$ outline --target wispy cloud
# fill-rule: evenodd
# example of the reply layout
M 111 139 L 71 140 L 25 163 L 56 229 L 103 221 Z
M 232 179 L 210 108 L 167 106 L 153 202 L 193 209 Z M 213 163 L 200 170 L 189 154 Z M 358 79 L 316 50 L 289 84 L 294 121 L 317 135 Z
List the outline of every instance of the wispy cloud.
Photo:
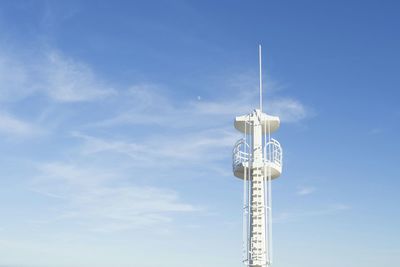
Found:
M 7 113 L 0 113 L 0 134 L 11 136 L 24 137 L 28 137 L 36 135 L 42 132 L 42 130 L 38 127 L 30 123 L 17 118 Z
M 92 123 L 91 126 L 110 127 L 118 125 L 156 125 L 175 128 L 186 127 L 199 125 L 206 127 L 221 125 L 226 126 L 226 122 L 231 122 L 233 117 L 251 112 L 256 106 L 258 95 L 252 91 L 248 90 L 244 90 L 240 87 L 234 87 L 238 91 L 226 90 L 231 92 L 220 100 L 205 100 L 199 96 L 196 101 L 191 100 L 189 101 L 178 102 L 168 95 L 165 90 L 160 90 L 159 86 L 152 84 L 142 84 L 131 87 L 127 94 L 123 95 L 124 101 L 130 104 L 120 110 L 120 112 L 112 117 L 98 122 Z M 305 119 L 314 114 L 298 100 L 290 98 L 279 98 L 273 97 L 266 102 L 266 112 L 280 117 L 282 122 L 287 123 L 295 123 Z
M 43 94 L 56 101 L 61 102 L 67 102 L 90 101 L 117 94 L 115 90 L 106 85 L 104 81 L 96 75 L 89 65 L 74 59 L 68 57 L 59 52 L 52 50 L 41 51 L 33 56 L 27 55 L 23 53 L 16 53 L 11 49 L 4 49 L 0 54 L 0 99 L 4 101 L 12 101 L 36 94 Z
M 282 121 L 289 123 L 298 122 L 312 115 L 312 114 L 300 101 L 290 98 L 278 98 L 273 100 L 269 103 L 270 107 L 270 112 L 279 116 Z
M 37 174 L 32 180 L 31 189 L 45 196 L 59 199 L 59 215 L 53 220 L 74 220 L 94 231 L 116 231 L 137 228 L 149 227 L 155 224 L 165 224 L 174 220 L 174 214 L 195 211 L 198 207 L 181 199 L 177 191 L 166 188 L 160 188 L 145 182 L 136 183 L 141 175 L 151 175 L 148 171 L 157 161 L 157 169 L 161 175 L 170 177 L 199 171 L 221 175 L 227 175 L 229 164 L 225 165 L 230 156 L 231 147 L 241 135 L 232 129 L 232 118 L 250 112 L 257 101 L 257 90 L 247 90 L 250 84 L 245 75 L 239 80 L 229 80 L 224 83 L 227 93 L 218 98 L 208 99 L 201 97 L 192 100 L 184 99 L 176 100 L 169 88 L 162 85 L 149 83 L 138 83 L 122 90 L 113 90 L 112 81 L 103 80 L 90 65 L 53 50 L 48 49 L 31 58 L 20 55 L 15 57 L 12 53 L 0 52 L 0 101 L 14 102 L 32 96 L 45 96 L 51 103 L 51 108 L 42 117 L 45 125 L 47 119 L 52 116 L 54 110 L 61 109 L 60 121 L 65 115 L 61 103 L 92 101 L 90 108 L 108 107 L 110 111 L 102 113 L 94 119 L 88 115 L 88 120 L 79 125 L 71 126 L 71 122 L 66 122 L 62 130 L 63 137 L 73 144 L 67 151 L 60 151 L 63 155 L 68 154 L 67 159 L 61 157 L 53 161 L 37 164 Z M 309 111 L 298 99 L 270 97 L 266 103 L 266 109 L 269 113 L 280 116 L 283 122 L 291 123 L 301 121 L 310 115 Z M 0 133 L 27 136 L 39 131 L 37 126 L 4 113 L 0 113 Z M 174 172 L 174 167 L 179 167 L 179 173 Z M 107 101 L 111 96 L 114 101 Z M 134 168 L 134 173 L 127 170 Z M 121 126 L 126 128 L 120 132 Z
M 374 135 L 378 135 L 383 133 L 386 131 L 382 128 L 375 127 L 377 128 L 373 128 L 367 132 L 369 133 L 367 134 Z
M 225 149 L 230 150 L 234 142 L 238 139 L 238 135 L 232 131 L 221 128 L 221 129 L 204 130 L 196 132 L 177 133 L 168 135 L 152 135 L 148 137 L 143 137 L 134 141 L 118 138 L 101 138 L 73 131 L 72 136 L 83 141 L 79 152 L 84 155 L 102 153 L 115 153 L 129 157 L 134 162 L 131 164 L 137 164 L 141 166 L 146 166 L 153 165 L 156 161 L 159 168 L 180 165 L 183 163 L 191 165 L 196 165 L 208 163 L 203 166 L 209 166 L 215 169 L 215 160 L 225 159 L 229 155 L 226 153 L 215 153 Z
M 273 115 L 279 116 L 282 122 L 290 123 L 298 122 L 306 118 L 311 115 L 307 109 L 300 101 L 292 99 L 286 98 L 273 98 L 267 102 L 266 108 L 266 112 Z M 243 98 L 239 100 L 224 101 L 216 102 L 206 102 L 208 101 L 193 103 L 195 110 L 201 114 L 206 114 L 215 116 L 218 115 L 228 115 L 232 116 L 240 114 L 245 114 L 250 112 L 255 107 L 250 104 L 255 101 L 250 101 L 250 98 Z
M 108 87 L 102 82 L 100 78 L 95 75 L 89 66 L 83 63 L 64 56 L 59 53 L 53 51 L 48 53 L 45 60 L 46 64 L 43 69 L 43 88 L 52 99 L 63 102 L 90 101 L 116 94 L 116 91 Z
M 304 196 L 309 195 L 315 192 L 316 190 L 316 188 L 315 187 L 307 186 L 303 186 L 299 187 L 296 193 L 296 194 L 300 196 Z
M 273 222 L 276 223 L 286 223 L 300 220 L 304 218 L 310 217 L 321 216 L 331 216 L 344 211 L 352 209 L 350 208 L 352 207 L 346 204 L 338 203 L 336 204 L 330 205 L 324 208 L 313 210 L 303 210 L 291 211 L 283 212 L 276 214 L 273 218 Z
M 93 231 L 102 231 L 106 232 L 126 230 L 134 228 L 144 228 L 151 227 L 155 224 L 166 223 L 173 221 L 172 213 L 189 212 L 198 209 L 192 205 L 182 202 L 176 192 L 172 190 L 147 186 L 138 186 L 130 184 L 124 185 L 117 185 L 122 178 L 120 173 L 113 172 L 57 162 L 52 163 L 40 164 L 36 167 L 39 172 L 32 184 L 32 190 L 49 197 L 54 197 L 63 200 L 64 205 L 61 209 L 58 217 L 52 220 L 71 220 L 78 221 Z

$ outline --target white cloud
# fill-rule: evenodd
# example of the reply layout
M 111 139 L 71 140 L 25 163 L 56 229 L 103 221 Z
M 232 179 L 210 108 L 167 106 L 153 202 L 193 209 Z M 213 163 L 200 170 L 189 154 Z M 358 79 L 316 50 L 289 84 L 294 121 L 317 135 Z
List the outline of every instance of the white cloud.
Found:
M 32 93 L 35 89 L 34 88 L 35 86 L 31 84 L 32 80 L 31 79 L 33 75 L 33 70 L 29 67 L 23 64 L 23 61 L 17 58 L 18 57 L 13 57 L 3 51 L 4 52 L 0 52 L 0 100 L 10 100 L 18 99 Z
M 252 91 L 242 90 L 241 85 L 223 99 L 217 100 L 206 100 L 204 99 L 192 101 L 180 102 L 176 101 L 157 86 L 153 84 L 142 84 L 131 87 L 128 94 L 122 96 L 129 104 L 122 108 L 119 113 L 110 118 L 97 122 L 91 124 L 91 126 L 110 127 L 118 125 L 155 125 L 172 128 L 188 128 L 189 126 L 216 127 L 226 126 L 227 121 L 231 122 L 234 117 L 240 115 L 248 113 L 257 107 L 258 100 L 257 99 L 258 95 Z M 273 115 L 279 116 L 283 123 L 295 123 L 305 119 L 313 114 L 300 101 L 289 98 L 270 98 L 265 103 L 265 111 Z
M 83 154 L 90 154 L 106 152 L 107 153 L 112 152 L 126 155 L 132 158 L 137 159 L 143 159 L 144 153 L 151 153 L 152 150 L 148 147 L 141 144 L 124 141 L 117 140 L 113 139 L 114 140 L 108 140 L 87 135 L 76 132 L 72 132 L 72 136 L 84 140 L 84 144 L 80 151 Z
M 66 57 L 56 52 L 52 52 L 47 54 L 46 63 L 47 63 L 43 68 L 43 86 L 48 95 L 55 100 L 62 102 L 70 102 L 94 100 L 116 94 L 116 91 L 110 88 L 107 88 L 93 72 L 89 66 L 82 63 Z
M 297 195 L 302 196 L 309 195 L 315 192 L 316 188 L 315 187 L 305 186 L 301 186 L 303 187 L 299 187 L 297 193 L 296 191 Z
M 32 56 L 21 53 L 8 49 L 4 49 L 0 54 L 0 100 L 7 101 L 14 101 L 38 93 L 43 94 L 58 102 L 68 102 L 89 101 L 115 95 L 116 91 L 107 86 L 93 71 L 89 66 L 81 62 L 65 56 L 58 52 L 54 51 L 43 51 Z
M 80 150 L 83 155 L 98 153 L 116 153 L 125 155 L 135 160 L 135 162 L 141 165 L 152 165 L 155 161 L 160 166 L 168 166 L 185 163 L 199 164 L 207 162 L 211 166 L 213 161 L 217 159 L 226 158 L 227 155 L 215 152 L 223 148 L 230 149 L 234 143 L 239 138 L 237 133 L 222 128 L 220 129 L 204 130 L 197 132 L 191 132 L 179 133 L 168 135 L 153 135 L 143 140 L 134 142 L 127 140 L 118 140 L 117 138 L 109 139 L 95 137 L 76 132 L 72 133 L 73 136 L 84 141 Z
M 273 222 L 276 223 L 284 223 L 296 221 L 300 220 L 306 217 L 325 216 L 337 214 L 337 213 L 352 209 L 350 208 L 352 207 L 346 204 L 338 203 L 337 204 L 329 205 L 323 208 L 314 210 L 303 210 L 287 211 L 276 214 L 273 218 Z
M 383 128 L 379 128 L 378 127 L 374 128 L 368 131 L 368 134 L 373 135 L 377 135 L 382 134 L 385 130 Z
M 124 169 L 117 169 L 123 165 L 116 161 L 110 163 L 116 165 L 113 169 L 103 165 L 107 160 L 101 158 L 117 154 L 128 158 L 129 164 L 143 168 L 156 164 L 159 170 L 171 170 L 171 166 L 179 166 L 179 176 L 191 170 L 197 172 L 200 168 L 204 173 L 211 170 L 215 173 L 226 175 L 225 166 L 221 168 L 221 161 L 229 158 L 232 145 L 239 138 L 239 134 L 233 130 L 232 121 L 235 116 L 250 112 L 257 104 L 257 90 L 249 91 L 249 80 L 231 81 L 226 86 L 232 86 L 233 90 L 219 100 L 207 100 L 203 97 L 189 101 L 178 101 L 159 85 L 153 84 L 138 84 L 118 93 L 99 77 L 89 65 L 54 51 L 45 51 L 42 55 L 32 58 L 17 57 L 9 53 L 0 53 L 0 99 L 11 101 L 38 94 L 45 95 L 55 102 L 70 102 L 93 101 L 113 96 L 118 106 L 110 116 L 88 126 L 106 127 L 112 129 L 106 137 L 101 137 L 98 130 L 91 135 L 82 133 L 94 129 L 89 127 L 73 133 L 73 137 L 82 141 L 69 156 L 74 159 L 66 163 L 55 162 L 37 165 L 38 174 L 32 182 L 32 189 L 46 196 L 60 200 L 61 205 L 58 219 L 78 221 L 95 231 L 112 231 L 146 227 L 156 224 L 164 224 L 174 220 L 173 213 L 195 211 L 196 207 L 181 200 L 178 194 L 173 190 L 151 186 L 132 184 Z M 282 122 L 299 122 L 310 114 L 301 102 L 293 99 L 282 98 L 278 99 L 270 98 L 265 104 L 269 112 L 281 116 Z M 0 131 L 9 134 L 28 135 L 38 130 L 31 124 L 17 119 L 9 115 L 0 115 Z M 119 125 L 132 126 L 132 139 L 117 135 L 127 133 L 116 130 Z M 158 131 L 137 131 L 142 125 L 159 127 Z M 62 130 L 71 131 L 69 124 Z M 131 175 L 139 175 L 141 170 Z M 56 110 L 58 105 L 53 103 Z
M 293 122 L 298 122 L 302 120 L 311 115 L 309 111 L 305 107 L 302 103 L 297 100 L 292 99 L 288 98 L 281 98 L 277 99 L 273 99 L 267 106 L 267 110 L 270 110 L 271 114 L 275 114 L 279 116 L 282 122 L 292 123 Z
M 166 189 L 147 186 L 125 185 L 119 185 L 114 181 L 120 181 L 124 178 L 116 171 L 108 171 L 97 167 L 96 169 L 69 164 L 56 162 L 37 165 L 39 173 L 32 184 L 32 190 L 49 197 L 55 197 L 65 201 L 63 206 L 57 220 L 75 220 L 86 226 L 93 231 L 118 231 L 136 228 L 145 228 L 152 227 L 156 224 L 163 224 L 173 221 L 172 213 L 191 212 L 197 209 L 192 205 L 182 202 L 175 191 Z
M 347 210 L 351 209 L 351 206 L 346 204 L 339 203 L 334 205 L 333 204 L 332 209 L 337 210 Z
M 35 135 L 41 132 L 38 127 L 32 124 L 16 118 L 6 113 L 0 113 L 0 133 L 6 135 L 11 136 L 26 137 Z
M 212 116 L 219 116 L 223 115 L 236 116 L 243 114 L 249 113 L 257 106 L 251 105 L 252 101 L 248 98 L 240 98 L 239 96 L 239 100 L 228 101 L 212 102 L 203 101 L 201 102 L 193 103 L 194 111 L 202 114 L 206 114 Z M 279 116 L 281 121 L 285 123 L 291 123 L 298 122 L 306 118 L 311 115 L 304 105 L 299 101 L 287 98 L 279 98 L 277 99 L 273 98 L 265 103 L 265 108 L 264 112 L 266 112 L 272 115 Z

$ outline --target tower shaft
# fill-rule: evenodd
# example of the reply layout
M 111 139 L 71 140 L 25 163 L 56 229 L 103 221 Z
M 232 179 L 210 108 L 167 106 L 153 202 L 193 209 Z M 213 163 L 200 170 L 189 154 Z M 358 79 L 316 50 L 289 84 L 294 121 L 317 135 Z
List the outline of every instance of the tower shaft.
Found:
M 235 122 L 235 128 L 244 133 L 244 137 L 235 144 L 233 152 L 233 172 L 238 178 L 243 179 L 244 185 L 244 203 L 243 226 L 244 250 L 244 261 L 245 265 L 253 267 L 269 267 L 272 263 L 272 257 L 271 190 L 271 180 L 280 176 L 282 169 L 282 151 L 279 142 L 270 137 L 271 132 L 279 127 L 279 118 L 263 113 L 257 109 L 247 115 L 236 117 Z
M 257 267 L 260 266 L 266 266 L 267 259 L 266 261 L 267 254 L 266 247 L 266 243 L 269 236 L 266 231 L 266 212 L 265 194 L 269 192 L 265 192 L 265 173 L 263 167 L 263 143 L 262 126 L 259 114 L 254 115 L 251 126 L 252 139 L 251 137 L 252 158 L 249 184 L 249 193 L 250 199 L 249 203 L 250 207 L 249 217 L 250 221 L 249 230 L 250 247 L 249 252 L 249 266 Z
M 249 237 L 250 241 L 249 260 L 249 266 L 257 267 L 266 265 L 266 241 L 267 237 L 266 228 L 266 220 L 264 190 L 264 178 L 261 169 L 253 169 L 251 177 L 250 196 L 250 206 L 251 206 L 249 215 L 250 219 L 250 226 Z

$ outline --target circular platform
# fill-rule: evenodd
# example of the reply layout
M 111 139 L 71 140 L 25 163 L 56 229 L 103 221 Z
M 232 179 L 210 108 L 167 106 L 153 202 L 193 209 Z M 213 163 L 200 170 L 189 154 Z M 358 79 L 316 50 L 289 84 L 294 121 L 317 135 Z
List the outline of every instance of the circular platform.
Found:
M 271 179 L 275 179 L 279 177 L 280 176 L 282 171 L 282 167 L 279 165 L 274 163 L 266 162 L 268 163 L 264 163 L 264 166 L 256 167 L 252 167 L 254 168 L 258 168 L 262 170 L 263 173 L 264 169 L 265 169 L 267 175 L 268 173 L 270 168 L 271 174 Z M 248 166 L 247 162 L 243 162 L 238 164 L 233 167 L 233 170 L 234 174 L 237 178 L 244 179 L 244 173 L 246 170 L 247 174 L 246 179 L 249 179 L 248 175 L 249 171 L 247 166 Z

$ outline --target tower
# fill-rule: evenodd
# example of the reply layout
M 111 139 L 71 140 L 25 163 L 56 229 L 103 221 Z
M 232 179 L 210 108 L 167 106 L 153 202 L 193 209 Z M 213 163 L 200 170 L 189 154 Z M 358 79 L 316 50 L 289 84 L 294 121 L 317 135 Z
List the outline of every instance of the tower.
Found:
M 255 267 L 269 267 L 272 263 L 272 226 L 271 197 L 271 181 L 280 176 L 282 169 L 282 151 L 280 143 L 276 140 L 271 138 L 271 134 L 279 128 L 280 122 L 279 117 L 269 115 L 262 112 L 262 83 L 261 44 L 259 50 L 260 100 L 260 107 L 249 114 L 236 117 L 234 123 L 234 127 L 243 134 L 243 138 L 237 141 L 233 150 L 233 172 L 235 176 L 243 180 L 244 185 L 243 190 L 243 234 L 244 256 L 243 261 L 246 266 Z

